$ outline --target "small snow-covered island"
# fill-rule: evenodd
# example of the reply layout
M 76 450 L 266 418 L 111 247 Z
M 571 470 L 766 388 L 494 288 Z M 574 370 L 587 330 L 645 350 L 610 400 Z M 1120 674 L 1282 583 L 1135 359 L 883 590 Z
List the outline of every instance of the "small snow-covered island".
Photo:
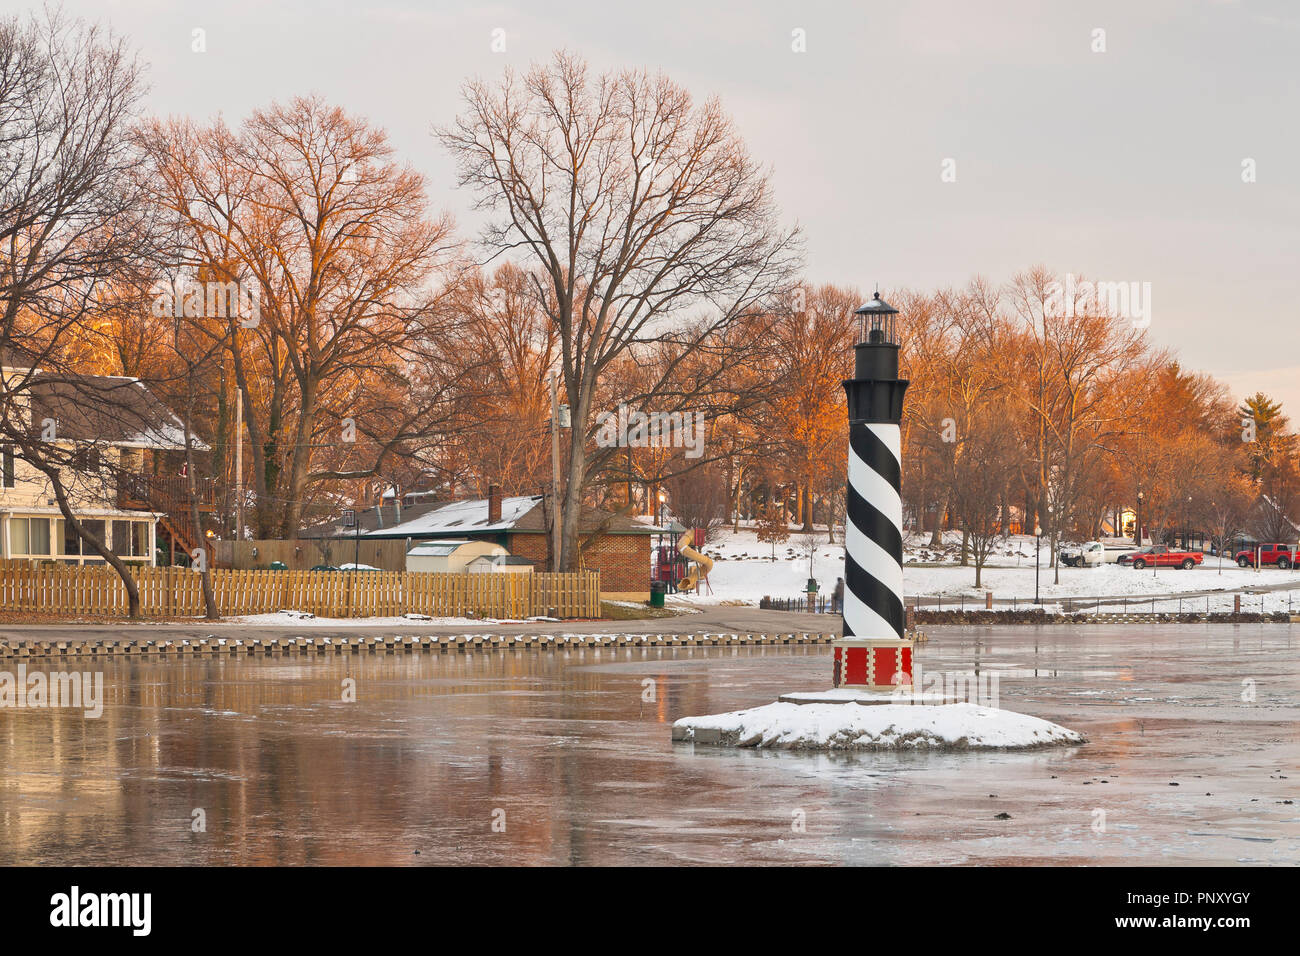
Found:
M 860 321 L 855 351 L 854 378 L 845 381 L 849 423 L 849 446 L 842 638 L 834 642 L 833 689 L 821 692 L 787 694 L 772 704 L 722 714 L 678 719 L 671 728 L 674 742 L 800 750 L 958 750 L 1022 749 L 1086 743 L 1081 734 L 1039 718 L 980 704 L 980 681 L 962 683 L 977 699 L 973 702 L 946 686 L 934 691 L 920 677 L 920 665 L 914 666 L 914 642 L 906 635 L 903 596 L 903 553 L 900 424 L 907 381 L 899 379 L 899 341 L 894 320 L 898 312 L 877 294 L 857 311 Z
M 673 741 L 730 746 L 796 750 L 883 751 L 1026 749 L 1086 743 L 1083 735 L 1040 718 L 967 702 L 933 702 L 881 693 L 875 701 L 864 694 L 859 697 L 846 695 L 841 701 L 800 702 L 789 695 L 776 702 L 759 707 L 717 715 L 682 718 L 672 726 Z M 839 692 L 835 691 L 807 697 L 828 697 Z

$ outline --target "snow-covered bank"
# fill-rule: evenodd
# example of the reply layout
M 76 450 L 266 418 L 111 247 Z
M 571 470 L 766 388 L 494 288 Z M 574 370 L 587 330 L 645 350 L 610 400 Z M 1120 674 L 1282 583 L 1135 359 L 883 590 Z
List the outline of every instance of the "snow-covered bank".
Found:
M 1220 573 L 1219 558 L 1206 555 L 1205 564 L 1193 570 L 1165 569 L 1141 571 L 1113 564 L 1092 568 L 1060 568 L 1060 583 L 1055 583 L 1056 570 L 1047 566 L 1048 552 L 1044 546 L 1038 577 L 1039 594 L 1044 602 L 1086 597 L 1141 598 L 1180 592 L 1228 592 L 1236 589 L 1283 585 L 1300 590 L 1300 570 L 1243 569 L 1226 560 Z M 975 568 L 958 565 L 959 543 L 945 540 L 942 552 L 928 547 L 928 536 L 912 536 L 905 547 L 904 590 L 906 597 L 940 597 L 953 600 L 954 607 L 964 599 L 967 607 L 982 606 L 988 590 L 998 600 L 1032 601 L 1035 593 L 1034 538 L 1018 536 L 1001 543 L 982 572 L 981 588 L 974 588 Z M 802 596 L 810 570 L 802 533 L 792 531 L 789 541 L 774 547 L 758 541 L 755 531 L 744 529 L 738 532 L 724 531 L 718 541 L 703 549 L 716 563 L 702 594 L 684 598 L 692 604 L 740 603 L 756 604 L 765 596 L 784 600 Z M 828 595 L 843 574 L 844 546 L 828 543 L 825 530 L 815 534 L 816 549 L 811 571 L 823 595 Z M 1243 610 L 1263 612 L 1300 610 L 1300 595 L 1282 591 L 1244 597 Z M 1229 592 L 1210 596 L 1210 612 L 1232 611 L 1233 599 Z M 1186 600 L 1185 611 L 1206 611 L 1205 597 Z M 1178 612 L 1178 599 L 1157 601 L 1156 611 Z
M 778 702 L 755 708 L 716 715 L 682 718 L 673 724 L 673 739 L 678 741 L 776 749 L 881 751 L 1022 749 L 1085 743 L 1085 737 L 1071 730 L 1033 716 L 966 703 L 935 705 L 882 704 L 868 706 L 824 703 L 804 704 Z

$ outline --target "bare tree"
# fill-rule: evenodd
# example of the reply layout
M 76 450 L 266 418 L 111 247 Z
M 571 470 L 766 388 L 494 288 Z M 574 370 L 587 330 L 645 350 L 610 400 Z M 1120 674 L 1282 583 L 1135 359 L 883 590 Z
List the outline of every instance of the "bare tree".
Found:
M 983 569 L 997 542 L 1002 536 L 1001 507 L 1002 494 L 1015 471 L 1017 441 L 1013 431 L 1006 426 L 1007 410 L 1005 401 L 994 401 L 965 418 L 964 432 L 958 435 L 958 452 L 954 459 L 949 487 L 951 504 L 974 561 L 976 589 L 981 586 Z
M 477 80 L 463 88 L 468 111 L 438 136 L 458 162 L 460 184 L 477 192 L 480 206 L 499 214 L 481 237 L 490 256 L 521 252 L 533 262 L 535 295 L 560 337 L 559 361 L 574 428 L 562 504 L 561 567 L 575 567 L 580 510 L 590 468 L 617 451 L 605 448 L 589 455 L 587 440 L 594 436 L 594 401 L 603 378 L 613 363 L 644 344 L 665 345 L 670 356 L 638 399 L 666 412 L 686 410 L 715 382 L 726 362 L 717 362 L 714 375 L 683 381 L 681 373 L 690 356 L 708 352 L 729 360 L 746 346 L 744 315 L 758 311 L 789 283 L 797 262 L 796 233 L 778 227 L 767 174 L 752 161 L 717 101 L 696 106 L 686 91 L 664 77 L 629 70 L 592 79 L 583 60 L 563 52 L 520 78 L 509 72 L 496 90 Z
M 183 263 L 194 270 L 215 264 L 256 289 L 259 313 L 255 322 L 228 316 L 234 372 L 246 404 L 245 419 L 251 438 L 260 529 L 291 537 L 300 529 L 309 486 L 325 478 L 361 479 L 375 475 L 396 446 L 436 432 L 429 409 L 447 410 L 449 398 L 435 344 L 448 338 L 440 291 L 432 283 L 456 254 L 448 217 L 429 217 L 423 176 L 395 161 L 386 134 L 314 97 L 255 111 L 237 133 L 219 122 L 201 130 L 186 122 L 152 122 L 141 137 L 152 160 L 149 181 L 156 200 L 171 215 Z M 318 449 L 354 445 L 357 433 L 372 439 L 372 455 L 315 467 Z M 406 389 L 403 401 L 367 405 L 364 394 Z
M 675 475 L 666 482 L 674 514 L 688 527 L 704 529 L 706 543 L 716 541 L 725 523 L 725 514 L 728 498 L 728 489 L 716 466 Z
M 122 40 L 95 27 L 48 11 L 44 15 L 0 20 L 0 367 L 0 439 L 14 446 L 29 465 L 44 475 L 67 526 L 118 573 L 125 585 L 131 616 L 139 615 L 139 592 L 126 564 L 72 510 L 79 494 L 73 486 L 87 479 L 86 449 L 32 418 L 42 391 L 70 381 L 69 352 L 79 330 L 91 325 L 103 308 L 102 291 L 135 257 L 150 229 L 146 207 L 131 175 L 139 160 L 128 136 L 143 91 L 141 68 Z

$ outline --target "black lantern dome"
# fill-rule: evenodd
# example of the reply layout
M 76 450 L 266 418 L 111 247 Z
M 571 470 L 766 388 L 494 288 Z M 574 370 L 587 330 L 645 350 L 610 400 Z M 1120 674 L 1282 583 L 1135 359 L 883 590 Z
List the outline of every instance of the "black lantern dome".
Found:
M 861 317 L 858 338 L 858 343 L 899 345 L 896 330 L 896 318 L 898 311 L 881 298 L 877 290 L 871 300 L 855 310 L 854 314 Z

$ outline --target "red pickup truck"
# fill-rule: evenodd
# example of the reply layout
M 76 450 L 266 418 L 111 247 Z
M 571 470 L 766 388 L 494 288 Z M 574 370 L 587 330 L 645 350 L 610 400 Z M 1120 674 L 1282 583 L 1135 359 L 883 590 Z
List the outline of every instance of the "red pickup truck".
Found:
M 1184 569 L 1191 569 L 1203 562 L 1203 552 L 1172 550 L 1163 544 L 1143 549 L 1132 554 L 1130 562 L 1135 569 L 1142 569 L 1148 566 L 1163 567 L 1174 567 Z
M 1257 561 L 1259 566 L 1275 565 L 1280 569 L 1286 569 L 1297 566 L 1297 545 L 1282 543 L 1267 543 L 1258 545 L 1258 548 L 1239 551 L 1236 556 L 1237 563 L 1241 568 L 1255 566 Z

